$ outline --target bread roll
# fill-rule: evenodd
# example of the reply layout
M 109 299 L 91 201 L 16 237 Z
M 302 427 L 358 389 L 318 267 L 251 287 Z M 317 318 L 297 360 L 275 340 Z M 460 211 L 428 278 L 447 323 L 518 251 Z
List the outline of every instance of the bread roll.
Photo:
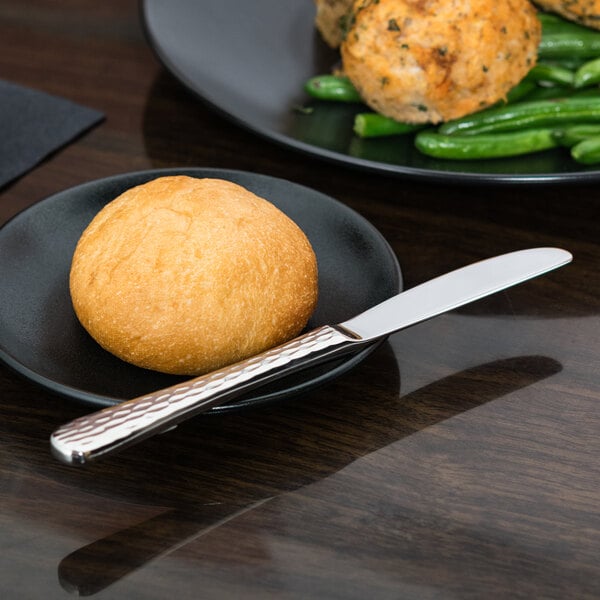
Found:
M 127 191 L 103 208 L 82 234 L 74 253 L 70 275 L 70 290 L 75 313 L 86 330 L 106 350 L 137 366 L 172 374 L 196 375 L 216 369 L 260 352 L 294 337 L 305 327 L 317 301 L 317 262 L 309 241 L 297 225 L 272 204 L 234 183 L 218 179 L 200 179 L 183 176 L 171 176 L 156 179 Z

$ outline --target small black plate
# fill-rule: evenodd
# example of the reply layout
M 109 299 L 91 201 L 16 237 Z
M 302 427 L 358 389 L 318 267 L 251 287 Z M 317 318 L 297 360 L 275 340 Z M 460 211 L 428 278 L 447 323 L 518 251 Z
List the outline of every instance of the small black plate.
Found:
M 73 251 L 83 230 L 102 207 L 125 190 L 160 176 L 178 174 L 226 179 L 242 185 L 276 205 L 302 228 L 313 245 L 319 264 L 319 302 L 307 328 L 344 321 L 399 292 L 401 288 L 401 273 L 396 257 L 384 238 L 368 221 L 340 202 L 309 188 L 284 180 L 246 172 L 205 169 L 161 169 L 120 175 L 87 183 L 54 195 L 23 211 L 0 229 L 0 359 L 25 377 L 56 393 L 98 406 L 106 406 L 169 386 L 185 379 L 138 368 L 122 361 L 104 350 L 87 334 L 76 318 L 70 301 L 68 278 Z M 227 406 L 213 409 L 220 411 L 282 398 L 308 390 L 340 375 L 364 359 L 377 345 L 371 345 L 357 353 L 294 375 L 258 389 Z
M 514 158 L 463 161 L 441 160 L 424 156 L 414 148 L 412 135 L 373 139 L 360 139 L 352 134 L 354 115 L 366 109 L 363 105 L 310 101 L 303 91 L 305 81 L 314 75 L 328 73 L 339 60 L 339 54 L 326 46 L 314 28 L 315 5 L 311 0 L 144 0 L 141 5 L 142 19 L 150 45 L 167 69 L 184 85 L 212 107 L 237 123 L 273 141 L 305 153 L 342 164 L 377 172 L 436 182 L 469 184 L 580 183 L 600 180 L 600 170 L 594 166 L 587 167 L 572 160 L 567 149 L 561 148 Z M 297 109 L 308 104 L 312 110 L 309 115 Z

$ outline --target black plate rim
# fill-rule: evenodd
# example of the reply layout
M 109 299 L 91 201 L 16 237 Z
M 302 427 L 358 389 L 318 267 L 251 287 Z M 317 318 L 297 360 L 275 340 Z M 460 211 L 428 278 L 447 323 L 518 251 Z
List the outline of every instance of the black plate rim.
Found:
M 307 143 L 271 129 L 263 127 L 225 109 L 205 90 L 201 90 L 185 73 L 181 71 L 164 50 L 153 32 L 148 19 L 147 5 L 150 0 L 140 0 L 139 11 L 143 32 L 154 54 L 165 68 L 190 92 L 214 111 L 235 124 L 265 139 L 308 156 L 323 159 L 331 163 L 354 168 L 371 173 L 377 173 L 438 184 L 467 185 L 477 186 L 490 184 L 515 185 L 581 184 L 598 182 L 600 178 L 600 170 L 585 170 L 559 174 L 551 173 L 544 174 L 534 173 L 509 174 L 503 173 L 473 173 L 465 171 L 448 171 L 402 166 L 369 160 L 344 154 Z
M 400 292 L 403 288 L 403 279 L 400 265 L 395 254 L 387 241 L 376 227 L 356 211 L 338 200 L 319 191 L 299 183 L 269 175 L 241 170 L 206 167 L 168 167 L 170 168 L 147 169 L 121 173 L 88 181 L 54 193 L 40 200 L 20 211 L 0 226 L 0 234 L 29 211 L 35 209 L 38 205 L 59 200 L 63 194 L 81 191 L 111 182 L 137 177 L 154 176 L 164 176 L 187 173 L 222 175 L 225 179 L 228 176 L 250 176 L 254 178 L 282 182 L 306 190 L 308 193 L 326 198 L 330 203 L 351 214 L 356 218 L 380 240 L 382 248 L 388 252 L 395 271 L 389 274 L 394 277 L 394 285 Z M 216 414 L 236 411 L 244 408 L 258 406 L 308 392 L 333 380 L 355 367 L 387 340 L 386 336 L 345 357 L 345 360 L 336 367 L 306 382 L 264 394 L 256 393 L 249 398 L 243 398 L 224 405 L 213 407 L 207 414 Z M 127 399 L 92 393 L 69 385 L 63 384 L 40 374 L 23 364 L 0 344 L 0 361 L 17 374 L 34 384 L 56 395 L 98 408 L 112 406 Z

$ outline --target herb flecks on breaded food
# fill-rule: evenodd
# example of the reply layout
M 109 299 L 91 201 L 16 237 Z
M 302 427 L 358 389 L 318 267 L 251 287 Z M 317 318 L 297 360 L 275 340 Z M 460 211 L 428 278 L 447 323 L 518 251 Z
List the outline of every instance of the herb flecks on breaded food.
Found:
M 544 10 L 558 14 L 571 21 L 573 21 L 591 28 L 600 29 L 600 0 L 534 0 L 535 4 Z
M 351 11 L 354 0 L 315 0 L 316 9 L 315 24 L 321 35 L 328 45 L 334 48 L 338 48 L 345 34 L 347 23 L 347 18 Z
M 478 111 L 504 98 L 507 92 L 519 82 L 535 64 L 541 29 L 535 10 L 528 0 L 358 0 L 354 3 L 351 24 L 341 47 L 344 70 L 367 104 L 375 111 L 400 121 L 416 123 L 437 123 Z

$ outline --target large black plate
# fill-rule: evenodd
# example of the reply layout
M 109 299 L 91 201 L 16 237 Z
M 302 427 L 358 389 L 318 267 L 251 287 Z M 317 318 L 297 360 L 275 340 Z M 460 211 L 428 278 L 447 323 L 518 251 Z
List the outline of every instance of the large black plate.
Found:
M 397 293 L 401 287 L 401 273 L 396 257 L 383 237 L 371 224 L 351 209 L 331 198 L 309 188 L 280 179 L 245 172 L 202 169 L 165 169 L 125 174 L 91 182 L 56 194 L 23 211 L 0 229 L 0 359 L 29 379 L 55 392 L 93 405 L 106 406 L 175 384 L 183 379 L 138 368 L 122 361 L 105 351 L 92 340 L 80 325 L 72 309 L 68 287 L 68 277 L 73 251 L 81 233 L 101 207 L 128 188 L 165 174 L 184 174 L 197 177 L 218 177 L 239 183 L 278 206 L 305 231 L 316 253 L 319 267 L 319 302 L 308 328 L 343 321 Z M 228 406 L 212 410 L 225 410 L 281 398 L 305 391 L 338 376 L 361 361 L 374 349 L 374 344 L 357 353 L 279 381 L 259 389 Z
M 479 161 L 446 161 L 428 158 L 414 149 L 412 136 L 361 141 L 352 134 L 353 116 L 364 106 L 312 101 L 313 114 L 304 114 L 294 109 L 309 102 L 302 90 L 304 82 L 313 75 L 328 72 L 340 58 L 323 43 L 313 26 L 315 8 L 311 0 L 143 0 L 142 17 L 150 43 L 165 66 L 187 87 L 234 121 L 269 139 L 303 152 L 340 163 L 384 173 L 442 182 L 465 183 L 538 183 L 598 181 L 600 170 L 576 164 L 563 148 L 516 158 Z

